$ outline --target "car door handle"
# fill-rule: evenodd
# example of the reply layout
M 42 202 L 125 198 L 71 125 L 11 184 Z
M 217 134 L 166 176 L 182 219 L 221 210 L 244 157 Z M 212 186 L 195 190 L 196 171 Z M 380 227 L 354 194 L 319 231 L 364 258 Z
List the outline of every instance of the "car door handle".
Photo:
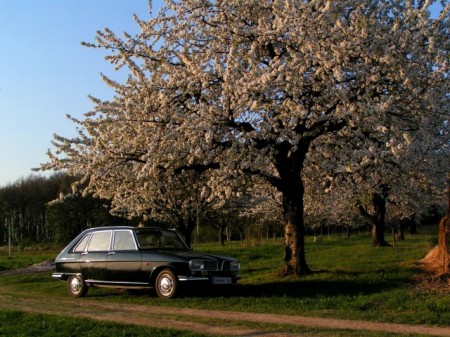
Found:
M 108 255 L 109 256 L 110 255 L 114 255 L 116 253 L 114 252 L 108 252 L 107 256 Z

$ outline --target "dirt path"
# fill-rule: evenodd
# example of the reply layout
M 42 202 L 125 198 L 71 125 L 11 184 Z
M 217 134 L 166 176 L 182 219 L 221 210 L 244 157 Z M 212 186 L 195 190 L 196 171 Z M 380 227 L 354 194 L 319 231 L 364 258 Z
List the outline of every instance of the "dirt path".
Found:
M 187 330 L 219 336 L 248 336 L 289 337 L 298 336 L 297 334 L 268 331 L 239 327 L 238 322 L 247 322 L 320 328 L 365 331 L 376 331 L 383 332 L 417 334 L 435 336 L 450 336 L 450 328 L 443 328 L 418 325 L 413 326 L 400 324 L 380 323 L 361 321 L 282 315 L 191 309 L 127 304 L 104 302 L 86 298 L 81 299 L 63 298 L 25 293 L 18 294 L 10 291 L 7 287 L 0 284 L 0 308 L 4 308 L 36 313 L 59 315 L 66 315 L 90 318 L 107 321 L 153 327 Z M 198 323 L 203 321 L 210 320 L 206 323 Z
M 426 335 L 433 336 L 450 336 L 450 328 L 435 327 L 420 325 L 411 325 L 335 319 L 300 316 L 207 310 L 116 303 L 99 301 L 88 297 L 80 299 L 54 297 L 43 294 L 29 293 L 24 292 L 19 294 L 0 283 L 0 308 L 17 310 L 26 312 L 68 316 L 82 317 L 104 321 L 152 327 L 186 330 L 218 336 L 235 336 L 256 337 L 260 336 L 275 337 L 294 337 L 299 334 L 268 331 L 240 327 L 239 322 L 246 322 L 283 325 L 324 329 L 367 331 Z M 10 274 L 40 272 L 52 270 L 53 265 L 45 262 L 24 269 L 0 272 L 0 276 Z

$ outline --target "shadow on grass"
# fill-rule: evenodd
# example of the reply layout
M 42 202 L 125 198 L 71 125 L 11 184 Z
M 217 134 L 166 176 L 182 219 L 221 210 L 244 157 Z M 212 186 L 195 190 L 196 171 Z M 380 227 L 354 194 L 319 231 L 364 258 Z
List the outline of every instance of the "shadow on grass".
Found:
M 361 273 L 349 272 L 341 270 L 329 271 L 324 270 L 314 272 L 314 274 L 303 278 L 288 277 L 284 278 L 273 276 L 273 280 L 269 282 L 253 284 L 245 284 L 239 283 L 234 285 L 218 286 L 211 286 L 204 283 L 196 284 L 180 284 L 180 289 L 179 298 L 234 298 L 263 298 L 272 297 L 309 298 L 324 297 L 347 296 L 370 295 L 404 287 L 408 283 L 404 276 L 395 274 L 380 270 L 376 273 L 368 275 L 364 272 Z M 116 291 L 126 296 L 135 296 L 149 295 L 156 298 L 155 290 L 116 290 Z M 87 296 L 94 297 L 107 297 L 111 296 L 111 289 L 103 289 L 97 288 Z M 380 277 L 380 273 L 390 275 L 385 278 Z
M 301 279 L 295 280 L 291 279 L 287 281 L 283 280 L 251 285 L 247 284 L 238 284 L 231 286 L 221 286 L 199 287 L 191 286 L 185 289 L 182 296 L 187 297 L 191 296 L 202 297 L 280 297 L 286 296 L 296 298 L 314 298 L 320 296 L 325 296 L 329 297 L 336 296 L 355 296 L 363 294 L 368 295 L 382 292 L 404 286 L 405 282 L 404 278 L 391 278 L 387 281 L 382 280 L 366 282 L 359 280 L 313 280 Z

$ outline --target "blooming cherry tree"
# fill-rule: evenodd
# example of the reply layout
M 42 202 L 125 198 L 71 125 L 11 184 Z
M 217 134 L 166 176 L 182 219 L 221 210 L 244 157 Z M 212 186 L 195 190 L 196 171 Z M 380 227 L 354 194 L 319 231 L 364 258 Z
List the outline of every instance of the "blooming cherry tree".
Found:
M 321 212 L 323 207 L 331 214 L 339 211 L 349 215 L 354 212 L 344 208 L 357 206 L 361 214 L 372 223 L 372 241 L 374 246 L 384 246 L 388 245 L 384 238 L 385 219 L 388 215 L 393 220 L 422 214 L 430 205 L 440 205 L 443 209 L 445 178 L 449 163 L 448 156 L 448 124 L 444 120 L 446 115 L 434 115 L 434 121 L 430 123 L 430 115 L 422 125 L 408 121 L 398 121 L 389 127 L 403 132 L 388 132 L 382 128 L 382 133 L 377 128 L 364 130 L 362 127 L 344 142 L 328 137 L 322 137 L 320 146 L 324 151 L 312 153 L 306 165 L 305 173 L 310 179 L 315 195 L 324 192 L 329 195 L 328 201 L 322 203 L 321 207 L 317 207 L 317 198 L 311 197 L 313 207 L 309 207 L 309 212 L 316 213 Z M 343 217 L 335 214 L 333 218 Z
M 57 137 L 54 143 L 57 149 L 43 169 L 66 169 L 72 174 L 81 174 L 90 191 L 101 197 L 112 199 L 113 204 L 123 204 L 138 212 L 143 207 L 139 195 L 152 195 L 152 182 L 163 170 L 168 176 L 187 171 L 207 173 L 209 178 L 202 188 L 205 195 L 227 198 L 238 192 L 245 175 L 257 175 L 281 193 L 285 223 L 285 254 L 281 275 L 310 273 L 304 248 L 304 184 L 302 179 L 306 159 L 315 151 L 322 152 L 319 141 L 322 137 L 339 138 L 372 127 L 397 135 L 401 131 L 390 127 L 400 120 L 419 125 L 422 118 L 440 113 L 448 91 L 448 5 L 437 19 L 429 19 L 429 7 L 434 1 L 316 0 L 312 1 L 290 0 L 215 0 L 166 0 L 166 7 L 150 21 L 135 20 L 141 29 L 140 35 L 119 37 L 107 29 L 97 34 L 96 42 L 86 45 L 110 50 L 107 60 L 117 68 L 128 67 L 130 76 L 124 84 L 104 78 L 117 94 L 111 101 L 94 100 L 95 109 L 80 121 L 80 136 L 73 139 Z

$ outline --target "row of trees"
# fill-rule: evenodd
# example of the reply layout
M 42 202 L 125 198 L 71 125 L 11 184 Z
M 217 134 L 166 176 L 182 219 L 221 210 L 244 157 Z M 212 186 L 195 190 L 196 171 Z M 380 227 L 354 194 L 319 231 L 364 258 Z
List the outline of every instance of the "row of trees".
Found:
M 107 60 L 117 68 L 127 68 L 130 74 L 125 84 L 103 77 L 116 94 L 111 101 L 93 99 L 94 109 L 81 120 L 71 118 L 80 128 L 79 136 L 71 139 L 55 135 L 56 154 L 49 153 L 50 162 L 42 165 L 43 170 L 65 170 L 71 175 L 80 177 L 79 185 L 84 192 L 111 201 L 112 212 L 154 218 L 174 213 L 188 238 L 199 214 L 235 203 L 245 203 L 249 214 L 282 216 L 284 223 L 285 253 L 280 275 L 309 273 L 304 244 L 306 215 L 326 214 L 327 219 L 353 221 L 355 210 L 373 224 L 373 245 L 386 245 L 383 230 L 390 207 L 409 217 L 414 211 L 421 212 L 427 205 L 440 204 L 449 158 L 448 121 L 449 117 L 448 42 L 450 5 L 445 5 L 436 17 L 430 17 L 430 7 L 437 1 L 363 0 L 209 1 L 166 0 L 166 7 L 147 22 L 135 17 L 142 33 L 120 37 L 107 29 L 97 33 L 96 42 L 85 45 L 110 51 Z
M 283 231 L 282 209 L 274 196 L 265 195 L 264 197 L 253 195 L 254 201 L 252 205 L 248 196 L 241 198 L 232 197 L 225 202 L 212 205 L 208 203 L 197 203 L 173 209 L 168 206 L 160 209 L 158 220 L 140 217 L 128 219 L 125 214 L 114 216 L 110 214 L 111 207 L 109 201 L 70 193 L 71 186 L 76 180 L 66 174 L 58 173 L 49 177 L 31 176 L 19 180 L 0 189 L 0 246 L 7 245 L 10 240 L 12 245 L 26 246 L 45 245 L 64 245 L 81 231 L 90 227 L 112 225 L 137 225 L 143 221 L 150 225 L 160 225 L 174 227 L 185 233 L 186 241 L 206 241 L 217 240 L 223 245 L 225 241 L 250 239 L 281 238 Z M 371 226 L 357 213 L 357 208 L 349 205 L 343 215 L 314 212 L 310 212 L 305 219 L 307 232 L 316 236 L 331 235 L 348 236 L 353 232 L 365 231 Z M 416 222 L 404 217 L 400 219 L 394 210 L 390 210 L 387 223 L 398 231 L 399 237 L 406 228 L 414 235 Z M 436 209 L 432 209 L 420 219 L 425 222 L 437 223 L 438 219 L 429 219 L 424 216 L 439 214 Z M 184 190 L 185 196 L 179 190 L 177 195 L 183 199 L 188 197 L 189 192 Z
M 151 219 L 140 216 L 131 216 L 127 213 L 111 215 L 111 206 L 109 201 L 82 195 L 72 192 L 72 184 L 77 180 L 63 173 L 58 173 L 49 177 L 35 176 L 30 176 L 0 188 L 0 246 L 9 244 L 23 246 L 44 244 L 64 245 L 81 231 L 90 227 L 112 225 L 137 225 L 143 221 L 150 225 L 160 225 L 178 228 L 185 236 L 190 245 L 192 231 L 196 227 L 196 240 L 205 240 L 218 239 L 223 245 L 225 239 L 242 239 L 247 236 L 255 238 L 279 236 L 282 231 L 280 219 L 273 224 L 266 221 L 249 220 L 241 215 L 244 205 L 227 203 L 221 207 L 211 207 L 211 203 L 186 203 L 177 207 L 177 203 L 161 205 L 159 216 Z M 189 198 L 189 191 L 173 190 L 172 198 L 180 197 L 180 202 Z
M 124 220 L 113 217 L 109 214 L 107 201 L 76 195 L 68 196 L 74 179 L 65 174 L 55 174 L 47 178 L 40 176 L 32 176 L 21 179 L 4 187 L 0 187 L 0 245 L 12 244 L 24 246 L 42 244 L 65 244 L 74 237 L 82 230 L 94 226 L 102 226 L 110 224 L 118 224 Z

